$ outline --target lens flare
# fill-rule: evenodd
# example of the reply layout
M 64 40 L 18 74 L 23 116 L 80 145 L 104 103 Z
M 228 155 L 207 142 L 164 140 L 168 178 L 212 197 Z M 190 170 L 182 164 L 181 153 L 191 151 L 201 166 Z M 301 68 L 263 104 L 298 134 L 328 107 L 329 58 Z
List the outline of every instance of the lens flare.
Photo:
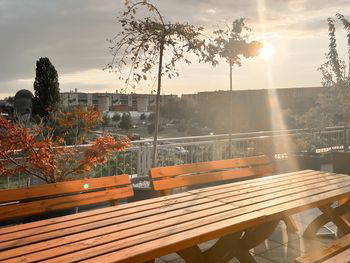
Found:
M 266 60 L 270 60 L 273 56 L 275 52 L 275 51 L 274 47 L 269 43 L 265 42 L 264 41 L 263 46 L 259 53 L 259 57 L 264 59 Z
M 282 109 L 274 83 L 274 79 L 272 67 L 272 61 L 271 59 L 274 53 L 274 47 L 270 44 L 266 42 L 263 42 L 264 45 L 260 52 L 259 56 L 265 60 L 266 66 L 266 71 L 268 82 L 268 93 L 270 108 L 271 127 L 273 131 L 277 131 L 286 130 L 287 126 L 283 117 Z M 281 155 L 288 159 L 289 166 L 287 169 L 291 171 L 299 170 L 299 165 L 296 159 L 291 156 L 295 151 L 295 146 L 291 138 L 288 134 L 284 134 L 280 136 L 274 136 L 272 142 L 272 151 L 275 153 L 273 157 L 278 158 L 278 155 Z M 262 30 L 263 35 L 267 34 L 266 11 L 267 10 L 265 0 L 257 0 L 257 9 L 259 16 L 260 23 Z

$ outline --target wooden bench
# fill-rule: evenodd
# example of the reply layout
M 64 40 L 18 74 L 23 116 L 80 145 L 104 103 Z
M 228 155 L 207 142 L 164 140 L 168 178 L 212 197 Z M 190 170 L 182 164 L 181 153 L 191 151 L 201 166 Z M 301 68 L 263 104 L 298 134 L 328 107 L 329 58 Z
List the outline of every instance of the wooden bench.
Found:
M 330 245 L 325 248 L 321 250 L 306 254 L 306 255 L 300 257 L 295 260 L 296 263 L 308 263 L 331 262 L 335 262 L 339 263 L 344 262 L 349 262 L 350 258 L 350 235 L 348 234 L 330 243 Z
M 161 191 L 163 195 L 168 194 L 170 190 L 182 187 L 232 180 L 237 179 L 242 179 L 252 177 L 269 175 L 272 173 L 273 169 L 270 159 L 264 155 L 259 156 L 213 161 L 164 167 L 150 168 L 150 176 L 154 190 Z
M 291 215 L 317 207 L 327 212 L 324 208 L 341 198 L 350 197 L 350 177 L 345 175 L 308 170 L 259 178 L 187 191 L 182 193 L 99 209 L 32 223 L 0 228 L 0 261 L 9 262 L 98 262 L 141 263 L 176 251 L 188 262 L 208 263 L 227 262 L 236 256 L 241 262 L 255 262 L 249 251 L 268 238 L 274 230 L 279 220 L 287 215 Z M 212 247 L 202 251 L 198 245 L 213 239 L 219 239 Z M 347 228 L 335 217 L 334 223 L 345 233 Z
M 219 182 L 257 177 L 271 175 L 273 171 L 273 165 L 269 157 L 265 155 L 260 155 L 258 156 L 214 161 L 163 167 L 150 168 L 150 176 L 153 189 L 160 192 L 163 196 L 171 193 L 171 190 L 178 188 Z M 291 217 L 288 216 L 283 219 L 287 227 L 288 231 L 294 233 L 298 231 L 295 223 Z
M 133 196 L 133 191 L 129 176 L 126 174 L 121 175 L 78 180 L 49 184 L 27 187 L 29 188 L 12 189 L 0 190 L 0 222 L 49 212 L 68 209 L 83 206 L 107 202 L 111 202 L 115 205 L 117 200 Z

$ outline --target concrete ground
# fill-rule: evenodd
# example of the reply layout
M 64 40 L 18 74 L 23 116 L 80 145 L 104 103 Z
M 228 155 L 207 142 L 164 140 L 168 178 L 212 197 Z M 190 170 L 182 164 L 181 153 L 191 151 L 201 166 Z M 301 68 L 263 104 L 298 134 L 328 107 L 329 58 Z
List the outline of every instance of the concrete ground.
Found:
M 294 262 L 296 258 L 308 252 L 315 250 L 324 248 L 326 245 L 334 239 L 331 234 L 330 236 L 321 238 L 313 239 L 306 239 L 301 236 L 307 226 L 314 218 L 320 214 L 319 209 L 310 209 L 310 210 L 297 214 L 293 216 L 297 225 L 299 230 L 298 233 L 288 234 L 284 223 L 280 222 L 278 226 L 269 238 L 263 243 L 251 250 L 251 253 L 258 263 L 269 263 L 273 262 L 284 263 Z M 176 263 L 185 262 L 176 254 L 169 254 L 156 260 L 157 263 Z M 211 246 L 216 241 L 214 240 L 201 245 L 200 244 L 201 250 Z M 336 227 L 332 224 L 327 226 L 333 231 L 336 231 Z M 332 233 L 327 229 L 321 229 L 325 233 Z M 237 259 L 233 259 L 229 262 L 232 263 L 239 262 Z

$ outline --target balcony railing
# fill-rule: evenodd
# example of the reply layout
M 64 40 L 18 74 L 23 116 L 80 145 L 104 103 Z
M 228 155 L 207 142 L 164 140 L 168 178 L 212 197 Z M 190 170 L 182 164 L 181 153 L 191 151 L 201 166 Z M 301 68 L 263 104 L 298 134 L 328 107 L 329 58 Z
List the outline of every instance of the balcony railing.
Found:
M 288 158 L 288 154 L 296 152 L 306 152 L 323 153 L 335 150 L 338 151 L 347 151 L 349 148 L 349 132 L 350 128 L 340 127 L 332 127 L 319 131 L 313 131 L 300 129 L 275 131 L 266 131 L 246 133 L 240 133 L 232 134 L 231 147 L 231 156 L 229 153 L 229 134 L 172 138 L 159 139 L 157 155 L 158 157 L 158 166 L 165 166 L 208 161 L 226 159 L 230 158 L 250 156 L 258 154 L 269 154 L 270 157 L 277 159 L 283 159 Z M 141 140 L 139 141 L 133 141 L 131 146 L 126 151 L 116 153 L 111 156 L 106 164 L 100 165 L 91 171 L 90 176 L 95 177 L 106 176 L 124 173 L 130 174 L 133 178 L 143 178 L 147 177 L 151 164 L 152 140 Z M 20 175 L 9 178 L 1 178 L 0 184 L 0 188 L 6 188 L 21 187 L 27 185 L 39 183 L 37 179 Z

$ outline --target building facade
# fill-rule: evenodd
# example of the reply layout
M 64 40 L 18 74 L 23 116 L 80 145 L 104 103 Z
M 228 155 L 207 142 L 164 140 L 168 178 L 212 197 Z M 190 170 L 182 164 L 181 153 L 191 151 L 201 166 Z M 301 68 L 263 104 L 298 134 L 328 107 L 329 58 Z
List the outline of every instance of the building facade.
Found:
M 133 111 L 146 112 L 155 110 L 156 99 L 156 95 L 152 94 L 140 94 L 132 93 L 128 94 L 120 93 L 89 93 L 79 92 L 77 90 L 69 92 L 61 92 L 60 95 L 61 104 L 64 106 L 91 106 L 97 108 L 102 111 Z M 165 103 L 169 98 L 173 97 L 177 97 L 177 95 L 161 95 L 161 103 Z
M 322 87 L 307 87 L 303 88 L 260 89 L 254 90 L 233 90 L 231 95 L 229 91 L 213 91 L 199 92 L 196 94 L 190 94 L 182 95 L 182 99 L 190 103 L 197 105 L 199 112 L 203 115 L 203 119 L 208 119 L 207 124 L 216 127 L 222 127 L 223 130 L 229 126 L 230 120 L 230 102 L 232 97 L 233 111 L 233 117 L 232 121 L 235 132 L 240 132 L 266 130 L 276 129 L 293 128 L 295 125 L 289 119 L 290 116 L 300 117 L 314 106 L 317 98 L 324 88 Z M 284 119 L 287 127 L 276 127 L 277 120 L 281 115 Z

